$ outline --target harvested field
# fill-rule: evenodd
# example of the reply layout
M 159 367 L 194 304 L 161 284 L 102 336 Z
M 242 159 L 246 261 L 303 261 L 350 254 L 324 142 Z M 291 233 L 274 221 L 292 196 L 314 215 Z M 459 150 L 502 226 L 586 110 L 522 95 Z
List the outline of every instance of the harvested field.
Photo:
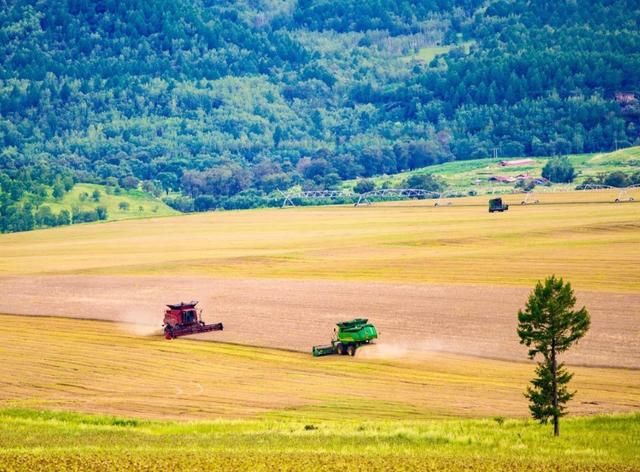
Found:
M 206 322 L 224 322 L 226 331 L 199 335 L 195 338 L 271 347 L 292 349 L 309 352 L 311 345 L 330 341 L 335 322 L 360 315 L 369 316 L 382 333 L 378 346 L 361 350 L 361 355 L 385 358 L 418 357 L 435 351 L 519 361 L 526 359 L 526 348 L 520 345 L 516 333 L 516 312 L 525 303 L 530 289 L 510 287 L 385 284 L 379 283 L 275 280 L 232 280 L 184 277 L 35 276 L 0 278 L 0 312 L 79 317 L 125 322 L 121 327 L 133 333 L 149 334 L 160 328 L 164 303 L 200 299 Z M 588 335 L 564 357 L 570 364 L 640 368 L 640 323 L 638 317 L 640 294 L 617 294 L 597 292 L 578 292 L 579 303 L 587 305 L 592 315 L 592 327 Z
M 29 318 L 1 315 L 0 407 L 55 409 L 116 414 L 135 417 L 199 419 L 212 418 L 269 417 L 273 419 L 343 420 L 420 419 L 449 416 L 486 417 L 497 415 L 524 417 L 529 413 L 522 393 L 532 374 L 533 365 L 439 354 L 418 360 L 384 360 L 338 357 L 312 359 L 307 354 L 224 344 L 187 341 L 171 342 L 155 337 L 141 337 L 123 332 L 117 324 L 98 321 L 37 317 Z M 574 415 L 637 410 L 640 406 L 640 376 L 628 370 L 575 367 L 572 385 L 579 393 L 569 407 Z

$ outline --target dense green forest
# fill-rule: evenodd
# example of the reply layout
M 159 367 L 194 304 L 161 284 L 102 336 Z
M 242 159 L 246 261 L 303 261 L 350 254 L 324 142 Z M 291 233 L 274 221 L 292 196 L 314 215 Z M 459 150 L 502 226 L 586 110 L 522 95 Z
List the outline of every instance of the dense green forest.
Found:
M 297 185 L 309 188 L 336 188 L 342 180 L 398 172 L 448 161 L 492 156 L 556 155 L 609 150 L 640 143 L 640 8 L 631 0 L 511 1 L 444 0 L 246 0 L 236 1 L 190 0 L 5 0 L 0 7 L 0 231 L 26 230 L 40 225 L 36 217 L 46 196 L 60 198 L 78 181 L 125 189 L 141 188 L 183 211 L 250 207 L 269 203 L 268 194 Z M 76 220 L 71 209 L 51 222 L 65 224 Z

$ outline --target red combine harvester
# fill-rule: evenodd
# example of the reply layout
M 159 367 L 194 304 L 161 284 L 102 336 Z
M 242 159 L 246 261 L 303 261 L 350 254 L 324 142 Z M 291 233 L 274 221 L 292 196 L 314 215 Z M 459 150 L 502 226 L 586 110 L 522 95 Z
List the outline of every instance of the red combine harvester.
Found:
M 167 305 L 168 309 L 165 311 L 163 323 L 165 338 L 169 340 L 182 336 L 212 331 L 223 330 L 223 324 L 219 323 L 207 325 L 201 318 L 201 310 L 196 310 L 195 306 L 197 305 L 198 301 L 192 301 L 188 303 L 172 304 Z

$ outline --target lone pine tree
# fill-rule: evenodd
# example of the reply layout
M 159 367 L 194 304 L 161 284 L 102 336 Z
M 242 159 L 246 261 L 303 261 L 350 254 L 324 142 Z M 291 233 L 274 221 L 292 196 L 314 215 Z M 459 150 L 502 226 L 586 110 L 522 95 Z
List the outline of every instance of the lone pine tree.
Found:
M 533 417 L 542 423 L 546 423 L 551 419 L 554 426 L 554 435 L 559 436 L 559 418 L 564 415 L 566 403 L 574 396 L 575 392 L 569 392 L 567 386 L 573 375 L 564 369 L 564 363 L 558 363 L 557 357 L 586 334 L 590 326 L 590 316 L 585 307 L 574 312 L 576 298 L 569 282 L 564 283 L 562 278 L 557 278 L 553 275 L 545 279 L 544 283 L 538 282 L 530 295 L 524 310 L 519 310 L 517 332 L 520 338 L 520 343 L 530 348 L 528 352 L 529 358 L 533 359 L 539 354 L 543 357 L 536 370 L 536 375 L 524 395 L 531 401 L 529 407 Z

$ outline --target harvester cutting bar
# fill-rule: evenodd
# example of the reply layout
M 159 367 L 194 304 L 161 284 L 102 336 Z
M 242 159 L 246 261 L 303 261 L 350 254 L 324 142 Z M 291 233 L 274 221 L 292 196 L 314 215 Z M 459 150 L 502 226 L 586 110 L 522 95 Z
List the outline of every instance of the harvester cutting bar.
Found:
M 336 352 L 334 345 L 330 344 L 329 345 L 325 345 L 313 346 L 312 351 L 313 357 L 317 357 L 335 354 Z
M 223 330 L 223 323 L 217 323 L 215 324 L 205 325 L 199 324 L 182 327 L 167 327 L 165 330 L 165 338 L 170 340 L 182 336 L 195 334 L 213 331 Z

